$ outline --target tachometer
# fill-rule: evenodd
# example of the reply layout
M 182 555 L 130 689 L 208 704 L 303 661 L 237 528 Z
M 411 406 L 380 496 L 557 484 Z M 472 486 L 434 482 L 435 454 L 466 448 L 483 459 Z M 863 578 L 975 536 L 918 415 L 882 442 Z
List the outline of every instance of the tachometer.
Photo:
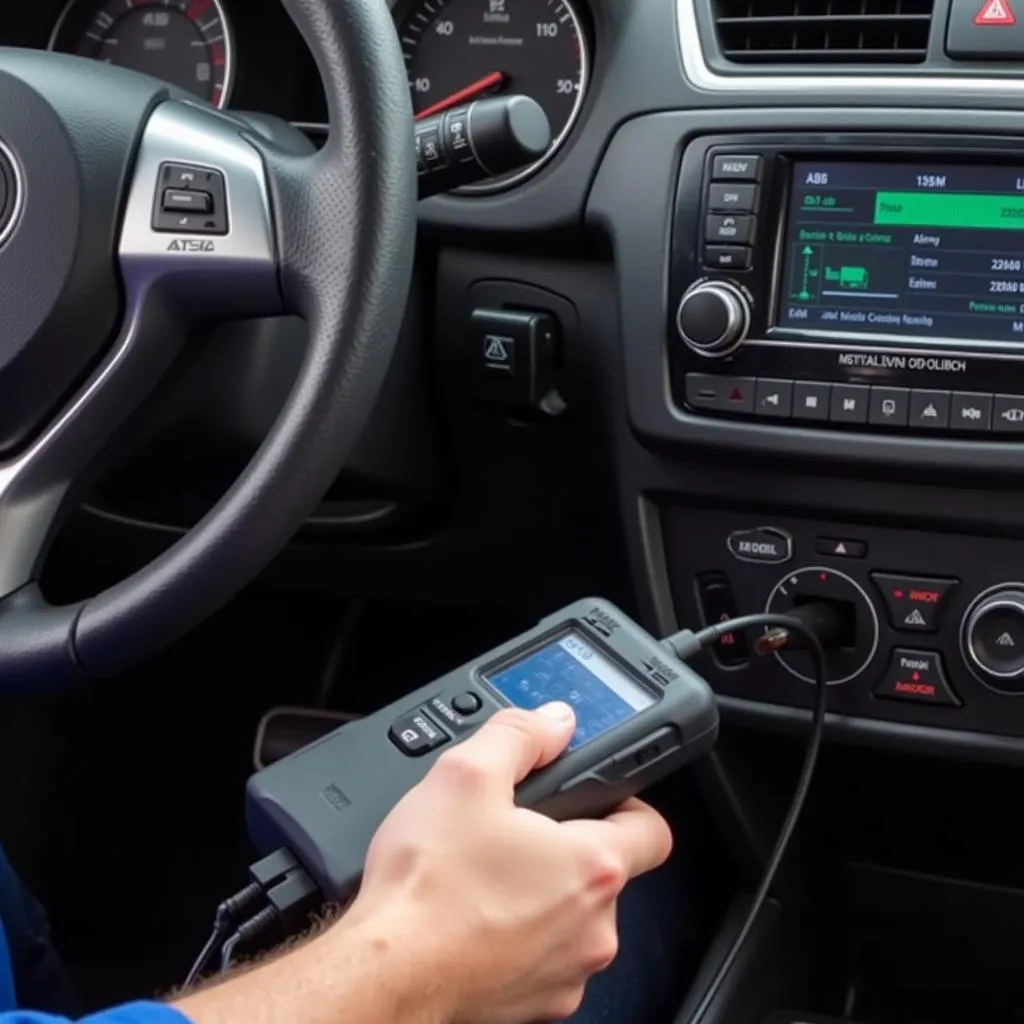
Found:
M 158 77 L 221 107 L 227 104 L 233 77 L 231 31 L 220 0 L 70 0 L 51 38 L 50 48 L 116 64 Z
M 551 123 L 553 142 L 548 154 L 536 164 L 499 179 L 469 187 L 463 191 L 487 191 L 506 187 L 533 173 L 559 150 L 575 123 L 584 100 L 589 76 L 588 48 L 581 21 L 570 0 L 410 0 L 399 29 L 415 114 L 421 117 L 496 91 L 529 95 L 543 107 Z

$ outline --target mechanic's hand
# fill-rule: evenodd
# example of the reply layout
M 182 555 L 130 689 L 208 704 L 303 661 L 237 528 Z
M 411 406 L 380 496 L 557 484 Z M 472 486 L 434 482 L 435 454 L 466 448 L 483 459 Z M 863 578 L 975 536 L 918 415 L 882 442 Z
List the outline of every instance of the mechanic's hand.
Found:
M 445 1018 L 455 1024 L 517 1024 L 568 1017 L 579 1006 L 588 977 L 607 966 L 617 953 L 615 900 L 628 880 L 663 863 L 671 849 L 671 836 L 666 822 L 648 805 L 633 799 L 606 819 L 558 823 L 513 804 L 513 789 L 528 773 L 553 761 L 568 744 L 576 723 L 570 706 L 554 703 L 534 712 L 506 710 L 494 716 L 470 739 L 446 752 L 424 779 L 393 809 L 370 845 L 361 891 L 347 916 L 358 919 L 374 916 L 389 921 L 429 959 L 436 993 L 444 1002 Z

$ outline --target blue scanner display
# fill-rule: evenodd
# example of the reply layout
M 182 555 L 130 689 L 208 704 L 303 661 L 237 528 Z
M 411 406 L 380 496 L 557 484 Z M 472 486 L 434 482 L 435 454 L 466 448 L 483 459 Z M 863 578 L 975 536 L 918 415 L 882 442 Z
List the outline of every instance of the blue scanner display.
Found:
M 568 749 L 573 750 L 634 716 L 656 702 L 653 695 L 575 631 L 569 631 L 519 659 L 484 675 L 486 682 L 511 705 L 529 710 L 551 701 L 561 701 L 573 705 L 577 718 L 577 727 Z

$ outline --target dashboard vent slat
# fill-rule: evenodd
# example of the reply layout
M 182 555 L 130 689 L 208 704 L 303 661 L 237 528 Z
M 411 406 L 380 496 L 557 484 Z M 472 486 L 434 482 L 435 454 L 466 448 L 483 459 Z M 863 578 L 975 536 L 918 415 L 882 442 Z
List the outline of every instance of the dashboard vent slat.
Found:
M 851 65 L 923 62 L 926 58 L 934 0 L 710 0 L 718 42 L 723 56 L 730 62 L 748 64 L 836 64 Z

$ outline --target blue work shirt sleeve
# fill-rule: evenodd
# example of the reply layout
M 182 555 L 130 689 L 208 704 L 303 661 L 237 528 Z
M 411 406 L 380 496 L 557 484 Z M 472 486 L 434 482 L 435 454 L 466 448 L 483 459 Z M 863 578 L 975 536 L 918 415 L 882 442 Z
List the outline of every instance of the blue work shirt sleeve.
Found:
M 191 1024 L 188 1018 L 172 1007 L 162 1003 L 146 1001 L 140 1001 L 125 1004 L 80 1018 L 77 1024 Z M 0 1014 L 0 1024 L 69 1024 L 69 1018 L 25 1010 L 16 1010 Z

